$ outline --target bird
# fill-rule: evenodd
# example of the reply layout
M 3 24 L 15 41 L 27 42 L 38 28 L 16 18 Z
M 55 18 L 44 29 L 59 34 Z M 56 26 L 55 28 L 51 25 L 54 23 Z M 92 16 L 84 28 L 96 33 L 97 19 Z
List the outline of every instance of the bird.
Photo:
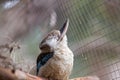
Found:
M 68 29 L 69 23 L 69 19 L 67 19 L 64 23 L 62 27 L 60 28 L 62 29 L 57 30 L 53 30 L 46 35 L 44 39 L 43 39 L 39 45 L 39 47 L 41 51 L 37 58 L 36 65 L 36 76 L 41 77 L 47 78 L 49 80 L 68 80 L 70 75 L 72 71 L 74 59 L 74 57 L 73 53 L 70 48 L 69 48 L 66 34 Z

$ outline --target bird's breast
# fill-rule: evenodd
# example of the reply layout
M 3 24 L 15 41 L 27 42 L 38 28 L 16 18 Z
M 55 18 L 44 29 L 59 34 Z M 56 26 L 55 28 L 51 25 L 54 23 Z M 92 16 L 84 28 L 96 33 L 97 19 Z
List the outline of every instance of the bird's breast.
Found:
M 61 48 L 63 49 L 60 48 L 56 50 L 55 51 L 54 56 L 52 58 L 54 62 L 58 62 L 60 65 L 60 63 L 63 64 L 73 64 L 73 56 L 74 58 L 72 51 L 68 48 Z
M 57 78 L 64 78 L 62 77 L 67 78 L 69 76 L 73 67 L 73 55 L 72 50 L 71 52 L 68 48 L 68 50 L 62 49 L 64 50 L 59 49 L 58 48 L 55 52 L 53 57 L 48 61 L 46 65 L 41 68 L 41 74 L 45 75 L 43 74 L 47 75 L 45 77 L 51 76 L 49 77 L 53 76 Z

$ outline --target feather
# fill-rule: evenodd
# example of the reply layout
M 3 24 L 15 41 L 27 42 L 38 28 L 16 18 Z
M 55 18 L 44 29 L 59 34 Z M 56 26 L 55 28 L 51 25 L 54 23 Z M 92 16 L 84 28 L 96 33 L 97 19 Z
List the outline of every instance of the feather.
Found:
M 46 53 L 42 53 L 38 56 L 37 61 L 37 71 L 36 75 L 38 75 L 39 70 L 42 66 L 46 64 L 49 59 L 53 57 L 54 52 L 48 52 Z

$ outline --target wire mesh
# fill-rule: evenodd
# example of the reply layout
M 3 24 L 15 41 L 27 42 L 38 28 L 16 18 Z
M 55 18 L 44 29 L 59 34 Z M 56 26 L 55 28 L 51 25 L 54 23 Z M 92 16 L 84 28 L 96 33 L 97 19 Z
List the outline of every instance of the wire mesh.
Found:
M 70 18 L 70 27 L 68 33 L 69 46 L 70 46 L 73 51 L 75 55 L 74 67 L 73 72 L 71 76 L 71 78 L 75 77 L 91 75 L 95 75 L 99 76 L 101 80 L 120 80 L 120 56 L 119 52 L 120 48 L 120 31 L 119 27 L 120 25 L 119 20 L 120 22 L 120 15 L 119 17 L 120 11 L 120 1 L 118 0 L 70 0 L 64 1 L 60 0 L 58 1 L 62 1 L 62 6 L 61 4 L 60 8 L 64 7 L 64 8 L 61 14 L 64 16 L 63 18 Z M 62 18 L 60 19 L 63 20 Z

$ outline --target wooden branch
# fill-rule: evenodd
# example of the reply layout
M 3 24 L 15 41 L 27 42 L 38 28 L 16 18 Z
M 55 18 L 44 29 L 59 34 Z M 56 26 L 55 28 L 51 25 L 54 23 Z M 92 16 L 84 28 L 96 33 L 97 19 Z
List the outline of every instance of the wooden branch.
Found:
M 2 68 L 0 68 L 0 80 L 17 80 L 17 77 L 13 74 L 11 70 Z
M 36 76 L 31 75 L 27 73 L 23 72 L 19 70 L 15 70 L 7 69 L 0 67 L 0 80 L 48 80 L 44 78 L 40 78 Z
M 19 70 L 15 70 L 7 69 L 0 67 L 0 80 L 49 80 L 41 77 L 39 77 L 35 76 L 28 73 L 23 72 Z M 69 80 L 99 80 L 99 78 L 95 76 L 91 76 L 87 77 L 83 77 L 72 79 Z

